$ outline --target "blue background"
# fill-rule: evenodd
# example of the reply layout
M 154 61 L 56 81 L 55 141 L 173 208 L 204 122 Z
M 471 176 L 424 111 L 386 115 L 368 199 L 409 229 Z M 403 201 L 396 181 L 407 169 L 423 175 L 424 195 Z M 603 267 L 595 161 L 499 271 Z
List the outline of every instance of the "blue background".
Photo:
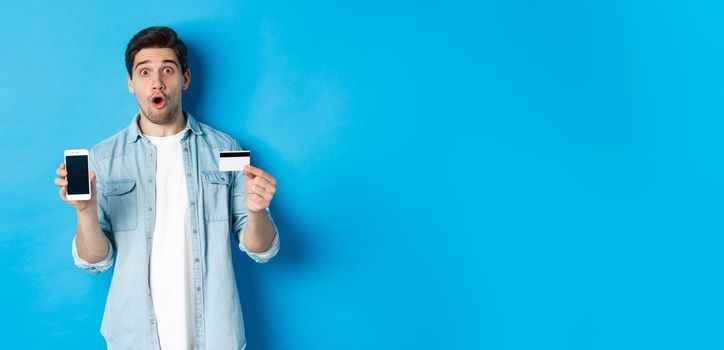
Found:
M 59 199 L 53 180 L 64 149 L 89 147 L 127 126 L 138 107 L 126 88 L 123 54 L 128 40 L 140 29 L 153 25 L 173 26 L 190 47 L 192 80 L 183 105 L 200 120 L 234 136 L 254 152 L 254 163 L 279 178 L 279 191 L 271 207 L 281 233 L 282 252 L 266 265 L 258 265 L 238 252 L 233 255 L 250 349 L 724 349 L 723 204 L 724 7 L 717 1 L 557 1 L 411 2 L 369 1 L 225 1 L 134 1 L 5 1 L 0 4 L 0 99 L 2 171 L 0 225 L 0 330 L 3 348 L 103 349 L 99 328 L 111 273 L 92 276 L 74 267 L 70 253 L 75 224 L 74 210 Z

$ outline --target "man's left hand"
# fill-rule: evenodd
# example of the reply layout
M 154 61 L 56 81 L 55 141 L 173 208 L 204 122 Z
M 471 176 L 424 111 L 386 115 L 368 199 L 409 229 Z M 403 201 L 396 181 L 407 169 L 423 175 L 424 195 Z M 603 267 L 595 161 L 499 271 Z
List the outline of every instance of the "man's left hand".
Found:
M 273 197 L 276 191 L 276 180 L 273 176 L 261 169 L 251 166 L 244 166 L 244 173 L 247 178 L 245 186 L 246 194 L 246 206 L 248 210 L 253 213 L 259 212 L 268 208 Z

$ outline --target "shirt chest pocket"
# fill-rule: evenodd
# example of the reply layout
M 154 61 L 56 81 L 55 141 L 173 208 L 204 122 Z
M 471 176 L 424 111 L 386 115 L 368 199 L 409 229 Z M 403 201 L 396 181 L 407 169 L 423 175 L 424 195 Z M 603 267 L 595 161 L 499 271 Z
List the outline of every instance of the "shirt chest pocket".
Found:
M 110 180 L 105 183 L 105 194 L 107 202 L 108 212 L 111 221 L 110 226 L 114 232 L 131 230 L 137 228 L 138 214 L 136 182 L 134 179 L 122 179 L 118 180 Z
M 229 174 L 225 172 L 207 170 L 201 172 L 201 177 L 203 196 L 203 201 L 204 217 L 206 221 L 224 221 L 229 219 L 229 200 L 231 179 Z

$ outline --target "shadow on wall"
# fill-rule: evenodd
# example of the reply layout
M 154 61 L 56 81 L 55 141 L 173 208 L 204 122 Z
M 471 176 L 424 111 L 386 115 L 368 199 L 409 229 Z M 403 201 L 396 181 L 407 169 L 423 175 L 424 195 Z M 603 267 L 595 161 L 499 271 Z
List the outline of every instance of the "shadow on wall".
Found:
M 280 235 L 281 247 L 279 254 L 266 264 L 257 264 L 236 246 L 236 240 L 232 239 L 232 261 L 243 314 L 246 337 L 249 344 L 249 349 L 260 350 L 267 350 L 271 348 L 270 338 L 274 335 L 269 331 L 277 328 L 267 318 L 269 311 L 268 306 L 275 302 L 263 294 L 260 284 L 277 265 L 283 269 L 296 271 L 304 265 L 305 257 L 310 254 L 309 247 L 303 248 L 299 237 L 307 237 L 299 226 L 287 220 L 289 211 L 284 199 L 284 194 L 280 193 L 274 199 L 271 206 L 271 212 Z M 192 41 L 185 39 L 189 49 L 189 66 L 192 72 L 191 83 L 188 90 L 184 91 L 183 104 L 185 109 L 195 116 L 201 116 L 206 115 L 204 99 L 204 93 L 207 89 L 205 75 L 207 71 L 202 55 Z M 244 148 L 270 150 L 262 142 L 255 138 L 244 139 Z M 277 155 L 255 155 L 255 165 L 267 170 L 267 164 L 264 160 Z M 235 133 L 231 130 L 221 130 L 228 133 Z M 275 169 L 268 169 L 271 174 L 275 173 Z

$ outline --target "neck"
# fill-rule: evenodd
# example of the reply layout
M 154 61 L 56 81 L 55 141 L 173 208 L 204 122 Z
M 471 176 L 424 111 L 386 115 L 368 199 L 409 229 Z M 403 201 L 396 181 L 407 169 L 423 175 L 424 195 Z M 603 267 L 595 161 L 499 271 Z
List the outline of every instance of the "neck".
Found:
M 179 133 L 185 128 L 187 123 L 185 115 L 182 112 L 181 108 L 179 108 L 171 122 L 166 124 L 155 124 L 151 122 L 146 118 L 141 115 L 138 119 L 138 124 L 139 128 L 144 135 L 160 137 L 171 136 Z

